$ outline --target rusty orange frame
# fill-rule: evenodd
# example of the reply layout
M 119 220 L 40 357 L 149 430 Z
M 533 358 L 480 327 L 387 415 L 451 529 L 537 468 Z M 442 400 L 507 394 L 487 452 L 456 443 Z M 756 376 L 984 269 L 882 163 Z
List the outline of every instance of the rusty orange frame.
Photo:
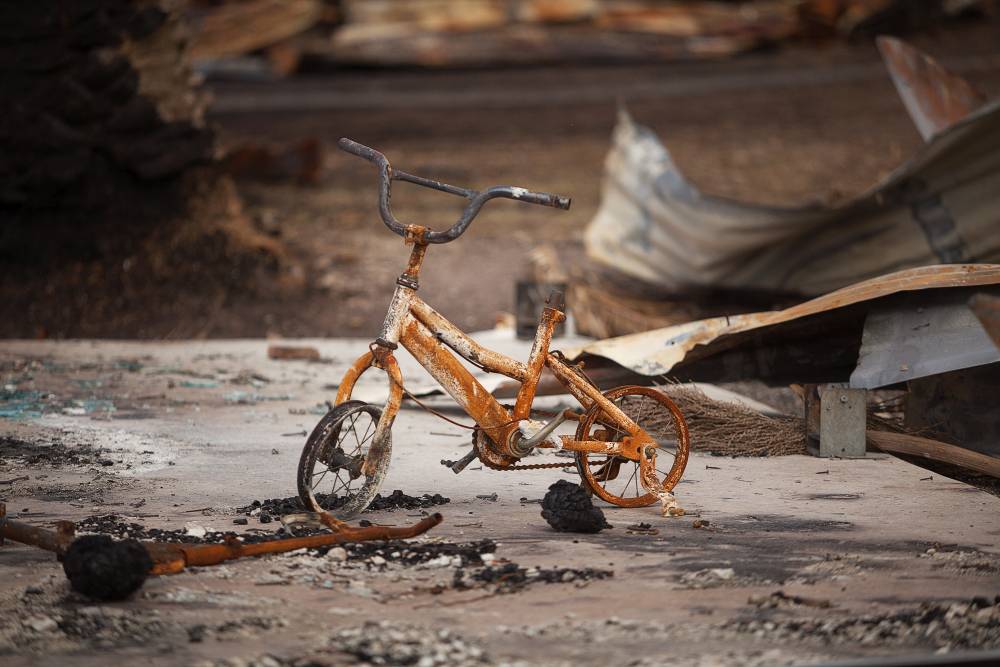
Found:
M 403 397 L 403 378 L 392 351 L 401 344 L 473 419 L 500 450 L 517 457 L 510 447 L 519 422 L 528 418 L 543 368 L 547 368 L 586 409 L 598 404 L 610 422 L 632 436 L 624 442 L 580 441 L 560 435 L 564 449 L 619 455 L 638 461 L 640 444 L 657 444 L 641 428 L 583 377 L 548 350 L 555 326 L 566 317 L 556 308 L 546 307 L 526 364 L 481 346 L 417 296 L 416 278 L 427 246 L 415 242 L 407 270 L 398 280 L 379 339 L 348 370 L 338 388 L 336 401 L 338 405 L 350 398 L 359 376 L 373 366 L 383 369 L 389 378 L 389 396 L 374 434 L 372 447 L 377 448 L 391 429 Z M 461 363 L 452 352 L 488 372 L 500 374 L 522 383 L 512 412 L 503 407 Z
M 339 404 L 349 400 L 359 376 L 373 366 L 386 371 L 390 387 L 389 397 L 375 431 L 368 459 L 372 466 L 379 458 L 379 448 L 385 443 L 401 404 L 404 391 L 403 378 L 392 351 L 402 345 L 480 427 L 502 453 L 519 459 L 514 447 L 519 422 L 529 417 L 542 370 L 546 367 L 581 404 L 585 411 L 596 405 L 600 407 L 607 422 L 630 435 L 619 442 L 583 441 L 567 436 L 559 436 L 562 448 L 574 451 L 619 455 L 647 466 L 650 462 L 644 453 L 648 446 L 657 447 L 657 443 L 598 389 L 549 350 L 554 328 L 565 316 L 553 306 L 545 308 L 528 361 L 524 363 L 484 347 L 472 339 L 417 296 L 417 276 L 427 246 L 416 240 L 414 244 L 407 270 L 400 276 L 380 335 L 367 352 L 357 359 L 342 379 L 335 402 Z M 504 375 L 521 383 L 513 409 L 509 411 L 494 398 L 457 358 L 455 354 L 488 372 Z M 581 414 L 567 413 L 571 419 L 581 419 Z M 663 490 L 646 486 L 652 494 Z

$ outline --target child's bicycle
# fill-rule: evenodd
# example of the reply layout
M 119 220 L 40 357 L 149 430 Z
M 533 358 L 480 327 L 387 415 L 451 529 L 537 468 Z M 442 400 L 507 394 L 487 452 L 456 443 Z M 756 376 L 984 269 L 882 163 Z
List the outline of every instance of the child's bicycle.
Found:
M 379 210 L 384 224 L 412 247 L 406 270 L 399 276 L 380 335 L 344 375 L 332 410 L 322 418 L 306 442 L 298 468 L 298 493 L 308 508 L 318 512 L 324 500 L 337 498 L 333 515 L 346 519 L 363 511 L 376 495 L 387 472 L 391 450 L 391 429 L 406 390 L 393 352 L 402 344 L 474 421 L 472 450 L 458 462 L 443 462 L 457 474 L 477 458 L 487 467 L 498 470 L 519 470 L 564 467 L 564 463 L 530 464 L 518 463 L 536 448 L 554 448 L 572 451 L 584 486 L 605 501 L 623 507 L 643 507 L 660 501 L 667 503 L 684 470 L 690 452 L 687 425 L 675 404 L 659 390 L 638 386 L 622 386 L 603 393 L 583 374 L 582 365 L 570 365 L 558 351 L 548 351 L 555 326 L 565 318 L 561 306 L 551 296 L 537 329 L 534 344 L 526 364 L 480 346 L 417 296 L 419 270 L 429 245 L 454 241 L 466 231 L 485 203 L 497 197 L 568 210 L 569 198 L 502 185 L 476 192 L 393 169 L 384 154 L 345 138 L 339 141 L 340 148 L 374 163 L 379 171 Z M 443 232 L 398 222 L 390 206 L 391 184 L 396 179 L 467 198 L 469 202 L 455 225 Z M 548 368 L 583 408 L 557 413 L 544 423 L 530 419 L 536 389 L 543 368 Z M 454 352 L 481 369 L 521 381 L 513 407 L 502 406 L 453 355 Z M 373 366 L 387 373 L 390 391 L 386 405 L 380 407 L 350 398 L 357 379 Z M 578 423 L 574 437 L 554 435 L 555 429 L 568 419 Z

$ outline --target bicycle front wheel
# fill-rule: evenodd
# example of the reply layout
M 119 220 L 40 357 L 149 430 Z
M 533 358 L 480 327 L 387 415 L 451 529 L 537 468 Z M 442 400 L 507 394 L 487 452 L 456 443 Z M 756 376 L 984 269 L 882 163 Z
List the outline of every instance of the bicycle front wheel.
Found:
M 305 444 L 299 464 L 297 477 L 299 497 L 308 510 L 316 512 L 327 511 L 342 520 L 353 518 L 367 508 L 378 492 L 387 472 L 391 453 L 391 434 L 387 431 L 385 444 L 375 449 L 382 453 L 373 467 L 366 464 L 383 410 L 362 401 L 350 400 L 336 406 L 320 420 Z M 372 474 L 366 474 L 366 469 L 370 469 Z

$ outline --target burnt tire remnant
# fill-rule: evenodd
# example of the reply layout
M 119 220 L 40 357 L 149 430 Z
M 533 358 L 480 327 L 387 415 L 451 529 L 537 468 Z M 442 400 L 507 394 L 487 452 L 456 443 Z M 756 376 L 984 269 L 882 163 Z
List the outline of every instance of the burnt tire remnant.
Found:
M 64 571 L 74 591 L 93 599 L 108 601 L 125 599 L 141 587 L 153 567 L 153 562 L 145 547 L 135 540 L 116 541 L 105 535 L 85 535 L 74 540 L 67 550 L 63 558 Z
M 602 510 L 594 506 L 590 495 L 580 486 L 565 480 L 560 480 L 550 486 L 542 502 L 542 516 L 555 531 L 585 533 L 597 533 L 606 528 L 612 527 L 606 520 Z

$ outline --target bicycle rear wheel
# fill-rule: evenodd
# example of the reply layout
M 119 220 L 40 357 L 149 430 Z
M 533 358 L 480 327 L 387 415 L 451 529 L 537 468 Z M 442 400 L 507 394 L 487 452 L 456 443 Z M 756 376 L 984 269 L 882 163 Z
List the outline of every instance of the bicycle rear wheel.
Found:
M 606 392 L 605 396 L 657 441 L 657 445 L 652 462 L 665 491 L 671 491 L 680 479 L 686 466 L 690 443 L 686 424 L 679 409 L 664 393 L 653 388 L 636 386 L 622 386 Z M 639 463 L 621 456 L 576 452 L 577 467 L 585 486 L 606 502 L 623 507 L 641 507 L 654 504 L 659 498 L 644 488 Z M 586 414 L 579 425 L 576 436 L 577 440 L 619 441 L 629 434 L 613 425 L 596 404 Z

